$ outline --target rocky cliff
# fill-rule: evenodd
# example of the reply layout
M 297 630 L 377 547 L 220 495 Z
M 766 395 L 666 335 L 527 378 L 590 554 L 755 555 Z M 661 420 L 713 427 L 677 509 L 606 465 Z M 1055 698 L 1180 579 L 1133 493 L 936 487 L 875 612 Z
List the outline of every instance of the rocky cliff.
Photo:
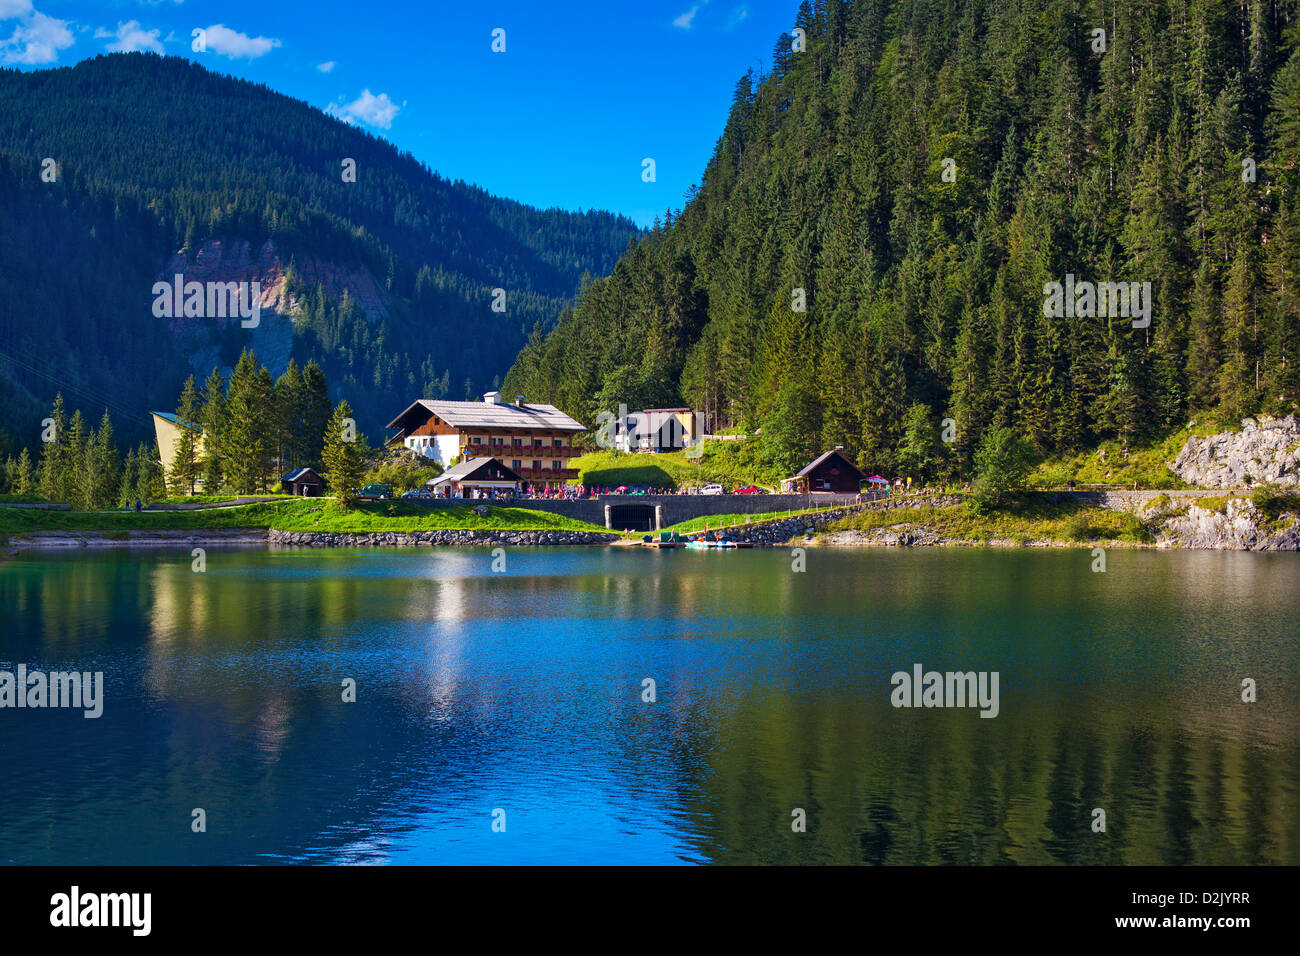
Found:
M 247 343 L 276 378 L 283 372 L 293 352 L 293 323 L 298 304 L 288 290 L 289 264 L 271 239 L 256 245 L 245 239 L 226 241 L 214 239 L 202 244 L 192 255 L 181 251 L 172 255 L 156 279 L 170 283 L 177 274 L 183 276 L 183 282 L 259 283 L 259 325 L 246 331 Z M 370 322 L 387 316 L 387 304 L 373 276 L 362 268 L 347 269 L 309 256 L 295 257 L 294 270 L 297 278 L 310 284 L 319 283 L 326 297 L 335 302 L 346 292 L 356 301 Z M 233 319 L 174 316 L 167 320 L 173 339 L 200 380 L 214 365 L 223 365 L 215 333 Z
M 1228 489 L 1263 483 L 1300 488 L 1300 420 L 1295 415 L 1280 419 L 1243 419 L 1241 431 L 1221 433 L 1201 438 L 1191 437 L 1170 467 L 1185 482 L 1203 487 Z

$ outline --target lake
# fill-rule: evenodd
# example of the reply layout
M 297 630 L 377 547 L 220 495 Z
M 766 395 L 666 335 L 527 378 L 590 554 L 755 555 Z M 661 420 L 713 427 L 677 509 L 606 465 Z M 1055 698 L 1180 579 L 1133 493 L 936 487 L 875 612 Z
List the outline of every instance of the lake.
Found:
M 1300 864 L 1300 556 L 1284 554 L 1110 551 L 1102 574 L 1087 550 L 808 549 L 799 573 L 788 549 L 710 552 L 599 548 L 510 548 L 498 572 L 490 550 L 207 550 L 205 571 L 194 572 L 188 550 L 28 555 L 0 563 L 0 667 L 103 672 L 102 716 L 89 720 L 77 709 L 0 708 L 0 861 L 21 864 L 359 863 Z M 892 674 L 924 670 L 998 673 L 996 718 L 968 707 L 894 707 Z M 1255 681 L 1257 701 L 1243 703 L 1243 679 Z

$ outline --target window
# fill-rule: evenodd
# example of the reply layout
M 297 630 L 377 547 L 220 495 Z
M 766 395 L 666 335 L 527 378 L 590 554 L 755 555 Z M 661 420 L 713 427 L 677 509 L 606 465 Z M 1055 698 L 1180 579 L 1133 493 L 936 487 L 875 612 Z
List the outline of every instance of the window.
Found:
M 517 471 L 521 470 L 522 464 L 521 466 L 521 461 L 516 459 L 512 461 L 512 468 Z
M 491 444 L 499 446 L 505 444 L 505 439 L 500 436 L 495 436 L 491 438 Z
M 556 459 L 552 464 L 553 470 L 560 470 L 562 467 L 562 463 Z
M 514 437 L 513 440 L 513 445 L 516 447 L 521 447 L 523 444 L 523 439 L 520 437 Z
M 542 447 L 543 443 L 543 439 L 539 438 L 534 438 L 533 443 L 534 447 L 538 447 L 538 448 Z
M 563 439 L 557 438 L 553 440 L 553 448 L 559 448 L 563 447 Z
M 532 468 L 535 470 L 541 470 L 542 466 L 541 467 L 541 462 L 537 460 L 532 460 Z

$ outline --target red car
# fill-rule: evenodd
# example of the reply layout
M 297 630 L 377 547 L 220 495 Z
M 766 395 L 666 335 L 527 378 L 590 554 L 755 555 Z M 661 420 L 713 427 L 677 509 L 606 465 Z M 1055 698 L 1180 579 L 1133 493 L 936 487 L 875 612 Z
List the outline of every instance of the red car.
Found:
M 766 494 L 766 490 L 755 486 L 751 485 L 737 488 L 733 494 L 743 495 Z

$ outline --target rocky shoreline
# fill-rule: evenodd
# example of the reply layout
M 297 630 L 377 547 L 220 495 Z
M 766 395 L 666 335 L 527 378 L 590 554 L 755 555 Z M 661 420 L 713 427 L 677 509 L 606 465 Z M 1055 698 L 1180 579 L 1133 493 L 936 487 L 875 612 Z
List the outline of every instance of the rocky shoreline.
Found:
M 120 548 L 176 548 L 242 546 L 256 546 L 278 548 L 311 547 L 434 547 L 600 545 L 623 540 L 620 535 L 609 533 L 544 530 L 477 530 L 445 529 L 411 532 L 336 533 L 330 532 L 297 532 L 252 528 L 246 529 L 183 531 L 82 532 L 61 531 L 33 532 L 11 536 L 5 549 L 10 555 L 29 550 L 111 549 Z
M 268 535 L 267 529 L 249 528 L 241 529 L 129 531 L 123 532 L 69 531 L 48 531 L 28 532 L 10 536 L 6 550 L 11 554 L 25 550 L 57 550 L 80 549 L 203 547 L 267 545 Z
M 866 530 L 825 530 L 857 509 L 846 507 L 726 529 L 728 539 L 757 546 L 822 545 L 848 547 L 953 547 L 1136 548 L 1253 551 L 1300 551 L 1300 515 L 1287 512 L 1273 516 L 1262 514 L 1250 498 L 1193 491 L 1079 493 L 1092 505 L 1135 515 L 1152 534 L 1149 542 L 1106 540 L 1083 541 L 1025 537 L 950 538 L 923 519 Z M 43 531 L 11 536 L 5 551 L 119 548 L 169 548 L 262 546 L 271 548 L 569 546 L 635 545 L 636 541 L 611 532 L 588 531 L 439 529 L 404 532 L 311 532 L 250 529 L 91 532 Z M 940 509 L 960 505 L 960 495 L 920 499 L 906 497 L 874 507 L 887 511 L 925 507 Z
M 620 535 L 612 533 L 541 530 L 490 530 L 439 529 L 413 532 L 387 532 L 351 533 L 269 531 L 268 542 L 273 547 L 397 547 L 534 546 L 609 544 L 622 539 Z
M 1214 492 L 1145 492 L 1082 493 L 1077 495 L 1095 506 L 1135 515 L 1150 530 L 1153 541 L 1143 542 L 1101 539 L 1086 541 L 1045 538 L 951 538 L 923 522 L 908 521 L 884 528 L 822 532 L 825 527 L 848 515 L 852 509 L 840 509 L 783 519 L 762 525 L 726 529 L 725 536 L 736 542 L 775 546 L 803 544 L 849 547 L 919 547 L 942 546 L 963 547 L 1118 548 L 1252 551 L 1300 551 L 1300 515 L 1285 512 L 1274 522 L 1259 512 L 1251 498 L 1218 495 L 1222 505 L 1197 503 L 1202 499 L 1216 497 Z M 921 507 L 945 508 L 961 503 L 958 496 L 925 499 L 900 498 L 883 506 L 884 510 Z

